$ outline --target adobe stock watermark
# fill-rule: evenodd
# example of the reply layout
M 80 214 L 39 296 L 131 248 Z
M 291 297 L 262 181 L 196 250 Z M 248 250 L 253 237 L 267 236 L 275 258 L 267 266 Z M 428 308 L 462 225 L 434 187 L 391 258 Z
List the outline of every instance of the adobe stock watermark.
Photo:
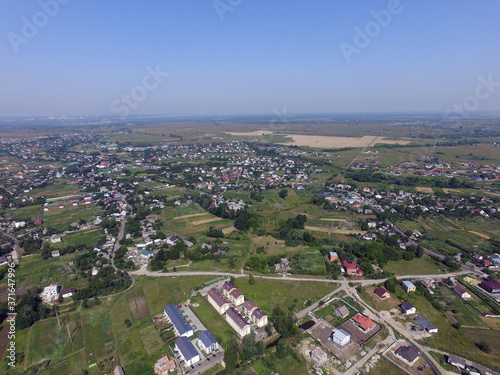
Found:
M 470 117 L 471 112 L 474 112 L 478 110 L 481 102 L 488 100 L 500 85 L 500 81 L 493 81 L 493 74 L 489 74 L 487 78 L 480 76 L 478 78 L 479 83 L 476 87 L 473 95 L 466 96 L 461 104 L 454 103 L 452 107 L 444 113 L 444 119 L 449 121 L 464 119 Z
M 272 143 L 281 130 L 284 130 L 289 123 L 289 119 L 294 117 L 287 114 L 287 107 L 283 105 L 283 109 L 281 111 L 277 108 L 273 108 L 274 115 L 269 125 L 269 130 L 272 132 L 266 137 L 267 143 Z
M 20 34 L 13 32 L 8 32 L 7 37 L 15 53 L 19 54 L 19 46 L 28 44 L 39 32 L 43 28 L 48 24 L 50 19 L 56 17 L 60 10 L 62 5 L 68 4 L 71 0 L 40 0 L 38 4 L 41 9 L 33 14 L 31 18 L 25 17 L 21 17 L 22 24 Z
M 148 96 L 148 92 L 155 90 L 169 75 L 169 73 L 161 71 L 158 64 L 154 70 L 149 65 L 146 69 L 147 73 L 142 80 L 142 84 L 134 87 L 129 93 L 120 95 L 120 98 L 115 99 L 111 104 L 111 110 L 115 113 L 119 113 L 123 116 L 128 116 L 131 110 L 137 108 L 140 103 L 146 100 Z
M 224 21 L 224 14 L 228 12 L 233 12 L 236 7 L 240 5 L 243 1 L 244 0 L 214 0 L 213 5 L 215 10 L 218 15 L 221 22 Z
M 402 4 L 401 6 L 400 0 L 389 0 L 385 9 L 383 9 L 377 12 L 373 10 L 370 13 L 373 19 L 367 22 L 363 28 L 357 27 L 354 28 L 355 33 L 352 44 L 342 42 L 339 46 L 348 64 L 352 63 L 352 55 L 355 54 L 359 55 L 371 42 L 375 38 L 381 33 L 384 28 L 388 27 L 392 20 L 393 16 L 400 14 L 404 8 Z
M 7 364 L 12 367 L 15 367 L 16 359 L 16 313 L 16 296 L 15 292 L 16 290 L 15 267 L 14 263 L 8 264 L 7 277 L 7 288 L 8 292 L 7 297 L 7 304 L 8 316 L 6 321 L 8 329 L 7 336 L 8 341 L 6 351 L 7 355 L 6 358 L 8 359 Z

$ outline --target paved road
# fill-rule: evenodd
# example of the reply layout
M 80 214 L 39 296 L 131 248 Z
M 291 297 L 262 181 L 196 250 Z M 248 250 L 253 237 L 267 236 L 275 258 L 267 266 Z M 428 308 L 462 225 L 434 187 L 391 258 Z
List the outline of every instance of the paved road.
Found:
M 225 276 L 237 278 L 243 277 L 247 277 L 250 275 L 243 273 L 220 272 L 212 271 L 182 271 L 165 273 L 157 271 L 149 271 L 143 266 L 138 270 L 129 272 L 130 275 L 145 276 L 167 276 L 171 277 L 176 276 Z M 255 278 L 267 279 L 285 281 L 300 281 L 298 282 L 310 281 L 341 284 L 342 285 L 352 283 L 356 286 L 359 285 L 363 285 L 379 284 L 384 282 L 388 279 L 350 279 L 338 280 L 313 278 L 293 276 L 260 276 L 256 275 Z M 450 277 L 455 277 L 463 274 L 470 273 L 467 271 L 460 271 L 456 272 L 430 275 L 405 275 L 395 277 L 399 280 L 404 279 L 420 279 L 425 278 L 442 279 Z
M 111 265 L 116 272 L 117 268 L 114 263 L 114 257 L 115 253 L 118 249 L 120 246 L 120 242 L 122 239 L 124 234 L 124 230 L 127 222 L 127 217 L 125 217 L 122 221 L 120 226 L 119 233 L 115 242 L 111 256 Z M 120 196 L 130 212 L 131 212 L 132 208 L 126 201 L 124 197 L 120 193 Z

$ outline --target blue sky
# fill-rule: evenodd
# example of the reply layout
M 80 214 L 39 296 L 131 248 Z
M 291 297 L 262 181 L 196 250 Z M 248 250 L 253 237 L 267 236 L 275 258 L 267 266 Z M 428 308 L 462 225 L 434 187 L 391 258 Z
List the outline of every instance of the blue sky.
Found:
M 200 115 L 209 114 L 272 114 L 274 108 L 287 108 L 288 113 L 315 113 L 394 111 L 445 111 L 474 94 L 482 76 L 500 83 L 500 24 L 498 20 L 500 4 L 497 0 L 453 0 L 431 1 L 401 0 L 396 8 L 392 1 L 365 0 L 351 1 L 329 0 L 302 1 L 236 0 L 104 0 L 0 0 L 0 116 L 71 115 L 88 115 L 125 114 L 124 105 L 130 114 Z M 499 111 L 500 86 L 494 86 L 487 99 L 480 99 L 476 111 Z M 388 13 L 389 9 L 396 9 L 387 25 L 376 27 L 372 11 Z M 372 27 L 368 46 L 355 45 L 356 28 L 366 31 Z M 147 78 L 148 67 L 170 73 L 156 81 Z M 358 49 L 347 62 L 340 46 L 342 42 Z M 213 4 L 227 8 L 222 21 Z M 30 35 L 25 25 L 26 20 L 38 28 Z M 52 5 L 52 16 L 42 9 L 44 3 Z M 131 105 L 121 95 L 129 95 L 135 90 Z

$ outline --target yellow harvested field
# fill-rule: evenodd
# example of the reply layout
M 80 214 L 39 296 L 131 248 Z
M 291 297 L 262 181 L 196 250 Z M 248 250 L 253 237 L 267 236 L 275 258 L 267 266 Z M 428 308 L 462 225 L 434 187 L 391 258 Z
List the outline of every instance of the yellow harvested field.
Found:
M 200 225 L 209 223 L 217 221 L 222 220 L 222 218 L 215 217 L 210 219 L 200 220 L 191 222 L 191 225 L 194 226 L 198 226 Z
M 492 238 L 484 234 L 478 232 L 472 231 L 468 231 L 468 232 L 477 236 L 484 239 L 489 240 Z
M 444 188 L 442 189 L 444 193 L 449 194 L 451 192 L 459 193 L 463 193 L 462 191 L 454 189 L 450 189 Z
M 268 135 L 273 133 L 272 131 L 260 130 L 257 131 L 244 133 L 236 132 L 224 132 L 232 136 L 257 136 Z
M 324 221 L 339 222 L 346 222 L 346 219 L 341 219 L 325 218 L 321 218 L 320 220 Z
M 210 214 L 207 213 L 200 213 L 196 214 L 192 214 L 188 215 L 180 216 L 175 217 L 173 220 L 179 220 L 191 218 L 196 217 L 205 216 Z
M 233 225 L 232 227 L 230 227 L 222 229 L 222 231 L 224 235 L 229 234 L 237 230 Z
M 418 192 L 433 193 L 433 189 L 430 187 L 416 187 L 416 189 Z
M 304 146 L 322 148 L 332 148 L 355 147 L 365 147 L 374 145 L 378 143 L 393 144 L 400 144 L 404 145 L 410 143 L 410 141 L 396 140 L 389 140 L 384 137 L 371 136 L 355 137 L 346 137 L 324 136 L 301 135 L 291 134 L 280 134 L 291 138 L 293 140 L 283 144 L 293 144 L 299 146 Z
M 305 226 L 305 229 L 311 231 L 322 232 L 326 233 L 345 234 L 362 234 L 360 235 L 367 233 L 366 231 L 358 230 L 347 230 L 330 228 L 326 228 L 309 226 Z

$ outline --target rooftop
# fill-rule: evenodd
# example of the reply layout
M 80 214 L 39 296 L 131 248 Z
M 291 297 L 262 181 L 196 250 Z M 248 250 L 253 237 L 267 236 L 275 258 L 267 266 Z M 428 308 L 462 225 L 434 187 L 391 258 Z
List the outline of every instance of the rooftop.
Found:
M 267 315 L 259 308 L 257 308 L 252 314 L 252 316 L 256 318 L 258 320 L 262 319 L 263 317 Z
M 406 346 L 405 345 L 400 347 L 400 348 L 396 350 L 395 354 L 403 358 L 410 363 L 411 363 L 418 357 L 419 353 L 417 349 L 410 345 Z
M 209 290 L 207 294 L 212 298 L 219 307 L 220 307 L 224 305 L 229 303 L 228 302 L 222 294 L 217 290 L 213 288 Z
M 192 330 L 191 326 L 178 308 L 175 304 L 168 304 L 164 309 L 165 314 L 166 314 L 179 333 L 179 335 L 183 335 L 183 334 Z
M 231 307 L 226 311 L 226 315 L 232 319 L 238 326 L 238 327 L 243 328 L 249 324 L 247 320 L 233 307 Z
M 416 317 L 415 320 L 417 323 L 425 329 L 429 331 L 429 330 L 433 330 L 437 329 L 437 327 L 427 319 L 424 317 L 419 316 L 421 317 Z
M 185 360 L 189 361 L 191 359 L 199 355 L 199 354 L 189 339 L 185 337 L 179 337 L 175 342 L 175 344 L 181 353 Z
M 366 330 L 370 328 L 375 324 L 372 319 L 359 313 L 352 317 L 352 320 L 359 324 L 360 327 L 364 330 Z
M 339 329 L 333 333 L 333 338 L 334 338 L 340 341 L 344 341 L 347 337 L 350 337 L 350 334 L 344 330 L 343 329 Z
M 212 345 L 212 344 L 216 344 L 218 343 L 217 341 L 210 331 L 207 330 L 200 333 L 199 332 L 198 338 L 203 344 L 206 347 L 208 347 Z

